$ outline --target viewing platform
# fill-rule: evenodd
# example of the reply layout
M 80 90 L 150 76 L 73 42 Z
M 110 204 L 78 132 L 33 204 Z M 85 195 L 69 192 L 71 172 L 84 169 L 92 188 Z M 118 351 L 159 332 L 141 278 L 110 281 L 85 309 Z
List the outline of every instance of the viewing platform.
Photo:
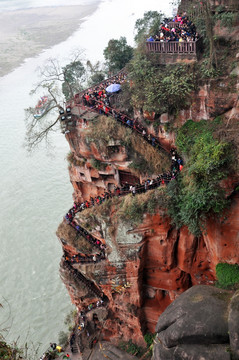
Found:
M 197 61 L 200 56 L 202 52 L 203 46 L 203 40 L 201 36 L 197 41 L 183 42 L 175 42 L 147 41 L 146 44 L 148 53 L 159 54 L 159 63 L 164 64 L 173 63 L 181 61 L 191 62 L 192 61 Z

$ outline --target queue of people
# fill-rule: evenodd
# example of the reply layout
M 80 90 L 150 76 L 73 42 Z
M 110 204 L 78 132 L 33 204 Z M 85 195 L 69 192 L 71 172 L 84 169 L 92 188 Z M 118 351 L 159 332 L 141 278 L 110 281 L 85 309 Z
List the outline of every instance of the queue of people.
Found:
M 195 24 L 189 19 L 186 13 L 182 15 L 177 15 L 172 19 L 164 19 L 160 26 L 158 32 L 154 36 L 150 36 L 146 41 L 175 42 L 190 42 L 195 41 L 199 39 L 199 35 L 197 32 Z
M 69 210 L 65 216 L 65 221 L 69 224 L 83 236 L 86 240 L 99 249 L 98 253 L 92 254 L 90 255 L 79 253 L 70 257 L 70 256 L 65 253 L 63 258 L 67 261 L 72 264 L 79 263 L 97 263 L 106 258 L 105 250 L 106 248 L 105 244 L 101 243 L 103 242 L 91 234 L 84 228 L 77 223 L 74 218 L 75 218 L 76 213 L 83 211 L 85 209 L 102 204 L 105 200 L 117 196 L 124 196 L 131 193 L 133 197 L 137 194 L 143 193 L 149 190 L 155 189 L 161 185 L 167 185 L 171 180 L 176 178 L 177 173 L 182 170 L 183 166 L 183 161 L 178 155 L 176 149 L 171 149 L 171 170 L 165 173 L 159 175 L 154 179 L 149 179 L 145 180 L 143 184 L 139 184 L 133 185 L 125 184 L 121 187 L 115 187 L 114 192 L 109 191 L 100 196 L 94 197 L 96 198 L 91 197 L 90 199 L 80 203 L 74 202 L 73 207 Z
M 114 192 L 109 190 L 98 196 L 92 197 L 82 203 L 74 202 L 73 207 L 69 210 L 65 216 L 65 221 L 81 234 L 89 242 L 99 250 L 94 254 L 88 255 L 81 253 L 71 256 L 65 252 L 64 257 L 64 263 L 72 273 L 74 277 L 80 278 L 91 290 L 99 299 L 98 301 L 82 308 L 80 314 L 77 328 L 78 332 L 86 331 L 86 335 L 88 336 L 86 320 L 86 314 L 92 310 L 105 305 L 104 300 L 104 294 L 98 289 L 93 288 L 93 285 L 76 270 L 72 265 L 78 263 L 96 263 L 106 258 L 106 245 L 99 239 L 92 235 L 75 220 L 75 214 L 89 208 L 101 205 L 107 199 L 117 196 L 123 196 L 131 193 L 133 197 L 137 194 L 145 192 L 149 190 L 154 189 L 162 185 L 167 185 L 171 180 L 176 178 L 178 172 L 182 170 L 183 166 L 183 161 L 177 153 L 176 149 L 171 149 L 171 169 L 163 174 L 159 174 L 156 178 L 150 179 L 146 179 L 143 184 L 134 184 L 130 185 L 126 183 L 121 186 L 115 186 Z M 158 139 L 147 131 L 147 130 L 138 120 L 130 118 L 126 115 L 117 110 L 110 107 L 109 96 L 106 91 L 105 87 L 110 85 L 111 82 L 119 83 L 125 81 L 126 77 L 125 73 L 121 73 L 100 85 L 83 93 L 81 101 L 84 105 L 101 114 L 110 115 L 117 121 L 141 135 L 150 145 L 159 149 L 167 150 L 162 147 Z M 72 353 L 74 349 L 75 335 L 73 334 L 70 340 L 70 346 Z
M 78 254 L 70 257 L 65 254 L 65 259 L 73 264 L 78 263 L 98 262 L 105 259 L 105 245 L 100 240 L 93 236 L 85 229 L 78 224 L 75 220 L 75 214 L 89 208 L 102 204 L 105 200 L 116 196 L 120 197 L 131 193 L 133 197 L 137 194 L 145 192 L 149 190 L 154 189 L 162 185 L 167 185 L 171 180 L 175 178 L 178 172 L 182 170 L 183 164 L 183 160 L 177 155 L 176 149 L 171 149 L 171 155 L 172 159 L 171 170 L 159 175 L 155 178 L 145 180 L 143 184 L 134 184 L 130 185 L 126 183 L 121 187 L 116 186 L 113 192 L 109 190 L 100 195 L 93 197 L 81 203 L 74 202 L 73 206 L 65 216 L 66 222 L 76 229 L 83 237 L 93 245 L 99 248 L 99 253 L 90 255 Z M 122 72 L 109 80 L 103 82 L 99 85 L 88 90 L 82 94 L 82 101 L 85 106 L 89 107 L 93 110 L 106 115 L 110 115 L 123 125 L 130 128 L 142 136 L 150 145 L 159 149 L 167 150 L 162 147 L 158 139 L 147 131 L 147 130 L 138 120 L 129 118 L 129 117 L 117 110 L 110 107 L 109 102 L 108 95 L 106 91 L 106 87 L 113 83 L 126 81 L 126 74 Z

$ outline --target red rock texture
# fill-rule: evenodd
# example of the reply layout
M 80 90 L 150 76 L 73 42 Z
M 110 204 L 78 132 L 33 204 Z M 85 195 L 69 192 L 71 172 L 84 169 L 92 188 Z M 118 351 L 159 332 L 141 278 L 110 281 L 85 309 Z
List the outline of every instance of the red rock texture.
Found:
M 145 329 L 155 332 L 155 327 L 158 317 L 173 300 L 181 293 L 193 285 L 202 284 L 212 284 L 215 279 L 215 266 L 219 262 L 239 263 L 239 198 L 232 195 L 232 203 L 230 208 L 220 220 L 208 219 L 204 233 L 199 239 L 193 236 L 185 226 L 178 231 L 170 224 L 170 219 L 164 216 L 161 210 L 154 216 L 145 213 L 144 222 L 134 229 L 125 228 L 120 222 L 114 233 L 110 235 L 106 225 L 102 226 L 101 232 L 107 245 L 108 259 L 94 265 L 75 266 L 86 277 L 97 284 L 109 299 L 108 308 L 109 314 L 103 332 L 105 340 L 110 340 L 117 343 L 121 340 L 130 340 L 142 345 Z M 76 129 L 67 135 L 71 150 L 75 155 L 77 159 L 87 159 L 84 164 L 70 166 L 70 177 L 74 190 L 74 200 L 81 201 L 101 194 L 115 185 L 119 185 L 119 169 L 129 170 L 124 148 L 120 147 L 118 153 L 107 157 L 99 152 L 95 144 L 87 145 L 82 134 L 82 122 L 78 121 Z M 210 83 L 204 86 L 193 100 L 190 109 L 181 111 L 176 124 L 182 124 L 189 118 L 194 120 L 209 119 L 218 114 L 238 108 L 235 93 L 225 94 L 224 85 Z M 72 283 L 72 278 L 63 271 L 63 278 L 71 297 L 73 303 L 80 309 L 91 302 L 93 298 L 81 284 Z M 159 136 L 168 148 L 175 143 L 174 135 L 166 133 L 162 124 L 159 129 Z M 92 167 L 90 160 L 93 157 L 108 164 L 104 170 L 98 170 Z M 230 195 L 237 179 L 232 179 L 224 184 Z M 114 290 L 115 284 L 122 286 L 127 283 L 131 284 L 118 293 Z M 70 248 L 68 244 L 64 244 L 63 248 L 72 254 L 76 252 L 75 248 Z M 161 117 L 162 122 L 166 123 L 171 117 L 164 113 Z M 91 231 L 100 233 L 96 228 Z M 153 126 L 149 126 L 153 134 Z
M 238 93 L 237 86 L 230 84 L 231 79 L 225 78 L 207 81 L 209 82 L 200 87 L 199 90 L 190 96 L 191 103 L 188 109 L 182 110 L 175 117 L 166 113 L 161 115 L 159 119 L 161 124 L 158 131 L 157 135 L 165 146 L 172 147 L 175 143 L 175 132 L 167 132 L 165 126 L 168 123 L 173 123 L 175 127 L 182 126 L 187 120 L 191 119 L 194 121 L 199 121 L 203 119 L 210 120 L 220 115 L 224 115 L 228 118 L 238 118 L 239 114 Z M 153 125 L 150 132 L 154 133 Z
M 208 219 L 206 229 L 204 236 L 205 243 L 208 250 L 208 257 L 210 261 L 210 266 L 213 273 L 215 276 L 215 267 L 217 263 L 221 262 L 225 262 L 233 264 L 239 263 L 239 241 L 239 201 L 238 194 L 232 198 L 231 206 L 218 221 L 218 219 Z

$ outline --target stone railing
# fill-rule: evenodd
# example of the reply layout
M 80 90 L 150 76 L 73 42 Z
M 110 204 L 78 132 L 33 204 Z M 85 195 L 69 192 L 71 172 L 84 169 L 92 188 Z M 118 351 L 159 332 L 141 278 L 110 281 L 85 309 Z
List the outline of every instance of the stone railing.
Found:
M 170 42 L 150 41 L 146 42 L 147 51 L 150 52 L 154 53 L 169 54 L 193 54 L 195 55 L 199 53 L 202 49 L 202 38 L 199 38 L 198 40 L 190 42 L 180 42 L 182 43 L 176 42 Z

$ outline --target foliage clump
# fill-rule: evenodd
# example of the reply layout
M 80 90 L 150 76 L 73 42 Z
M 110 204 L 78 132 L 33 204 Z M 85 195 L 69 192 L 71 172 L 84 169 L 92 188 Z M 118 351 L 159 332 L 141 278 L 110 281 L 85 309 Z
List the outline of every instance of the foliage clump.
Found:
M 137 43 L 145 41 L 146 38 L 150 35 L 155 35 L 158 31 L 159 28 L 162 21 L 163 14 L 156 11 L 148 11 L 144 13 L 143 18 L 137 20 L 135 24 L 135 32 L 136 30 L 135 40 Z
M 125 351 L 130 354 L 134 356 L 140 357 L 145 353 L 144 348 L 139 346 L 136 344 L 131 341 L 133 340 L 128 340 L 130 341 L 122 343 L 118 346 L 124 351 Z
M 115 73 L 121 70 L 130 61 L 133 56 L 133 48 L 129 45 L 127 43 L 126 37 L 120 37 L 120 39 L 119 40 L 113 39 L 109 40 L 108 45 L 104 50 L 104 55 L 108 69 L 111 72 Z
M 234 285 L 239 283 L 239 267 L 237 264 L 219 263 L 216 266 L 217 285 L 218 287 L 223 288 L 229 288 L 234 286 Z
M 86 161 L 86 159 L 85 158 L 79 159 L 76 158 L 74 154 L 70 151 L 67 155 L 67 159 L 69 166 L 72 164 L 75 166 L 79 166 L 81 167 L 85 165 Z
M 158 209 L 165 209 L 167 206 L 167 197 L 163 188 L 161 189 L 147 191 L 146 193 L 140 194 L 134 197 L 131 194 L 123 198 L 117 213 L 118 218 L 125 222 L 130 222 L 134 225 L 138 225 L 143 219 L 144 213 L 148 213 L 152 215 L 155 214 Z
M 100 171 L 100 170 L 104 171 L 106 169 L 107 165 L 107 163 L 105 163 L 97 159 L 93 158 L 92 158 L 90 162 L 91 162 L 91 164 L 93 167 L 94 168 Z
M 57 230 L 56 235 L 57 235 L 59 239 L 61 239 L 66 242 L 70 245 L 74 247 L 80 252 L 82 252 L 86 254 L 91 254 L 92 252 L 93 245 L 77 232 L 74 228 L 63 221 L 64 222 L 61 222 Z
M 219 20 L 222 27 L 226 27 L 231 29 L 236 23 L 236 20 L 238 20 L 238 14 L 236 12 L 232 12 L 226 11 L 227 12 L 222 11 L 224 12 L 219 12 L 215 14 L 215 19 L 216 21 Z
M 124 127 L 116 122 L 116 120 L 110 117 L 102 116 L 96 120 L 91 122 L 89 128 L 86 132 L 87 137 L 89 142 L 94 141 L 101 152 L 109 155 L 109 150 L 108 146 L 116 141 L 121 146 L 125 147 L 128 155 L 128 159 L 132 161 L 131 168 L 136 174 L 142 173 L 150 175 L 153 174 L 158 174 L 168 170 L 170 163 L 170 159 L 166 153 L 153 147 L 147 141 L 142 141 L 142 137 L 136 134 L 129 129 Z
M 176 112 L 190 104 L 190 95 L 195 88 L 196 83 L 193 68 L 185 64 L 178 64 L 163 66 L 159 66 L 155 64 L 142 53 L 140 52 L 135 55 L 129 66 L 129 76 L 132 81 L 131 93 L 132 103 L 134 107 L 159 114 L 167 112 L 171 114 Z
M 144 339 L 147 345 L 146 348 L 139 346 L 131 341 L 130 339 L 128 342 L 122 342 L 119 346 L 120 348 L 128 353 L 141 359 L 150 359 L 152 355 L 152 349 L 153 341 L 156 335 L 157 334 L 147 333 L 144 335 Z
M 228 175 L 231 169 L 231 164 L 232 154 L 230 144 L 216 139 L 213 134 L 215 123 L 210 123 L 206 121 L 194 122 L 190 119 L 179 129 L 176 142 L 179 152 L 183 154 L 187 160 L 183 170 L 176 180 L 171 181 L 167 188 L 167 193 L 170 199 L 168 203 L 168 211 L 174 223 L 177 227 L 184 225 L 188 226 L 189 230 L 197 236 L 201 234 L 201 229 L 205 220 L 207 215 L 211 214 L 219 215 L 228 204 L 228 200 L 226 199 L 224 190 L 220 186 L 220 181 Z

